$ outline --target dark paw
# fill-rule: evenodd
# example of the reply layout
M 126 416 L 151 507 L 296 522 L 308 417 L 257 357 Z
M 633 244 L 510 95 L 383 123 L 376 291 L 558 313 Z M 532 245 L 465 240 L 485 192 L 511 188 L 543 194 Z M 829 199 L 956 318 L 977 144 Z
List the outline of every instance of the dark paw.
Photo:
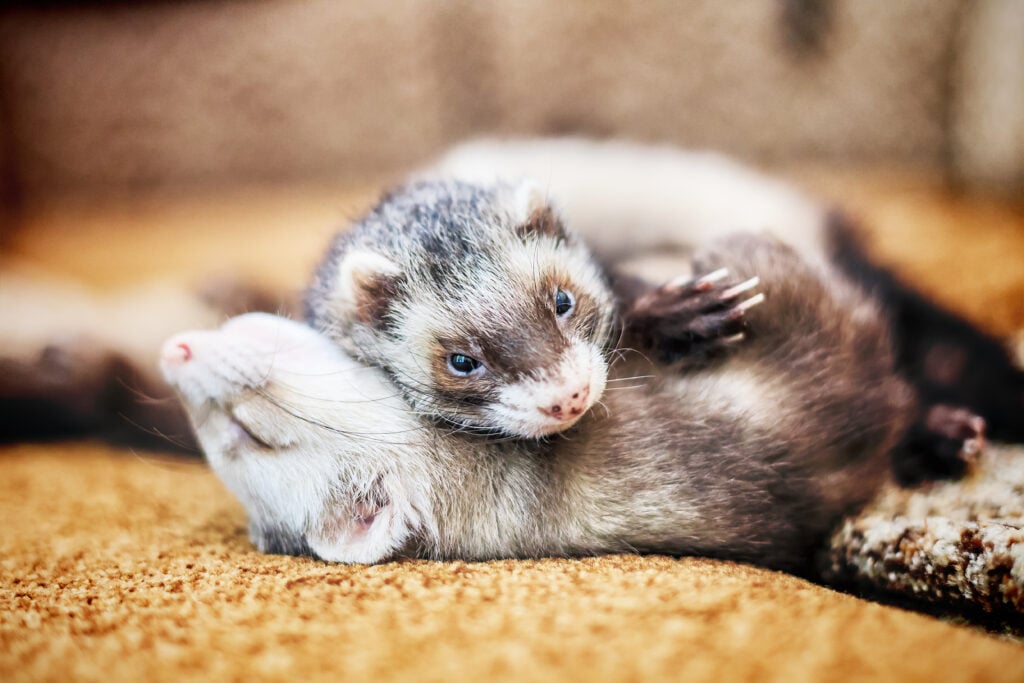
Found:
M 663 362 L 675 362 L 681 360 L 698 362 L 719 355 L 742 341 L 746 334 L 745 312 L 764 301 L 764 294 L 756 291 L 760 281 L 756 277 L 737 283 L 730 280 L 728 270 L 721 269 L 696 278 L 673 280 L 638 297 L 626 315 L 626 328 L 651 352 Z
M 958 459 L 968 463 L 974 462 L 984 449 L 986 424 L 984 419 L 964 408 L 938 404 L 930 407 L 925 417 L 925 425 L 928 431 L 932 433 L 937 443 L 941 443 L 948 452 Z
M 984 450 L 986 424 L 984 419 L 965 408 L 936 403 L 928 408 L 921 419 L 911 429 L 897 456 L 896 474 L 901 483 L 908 484 L 932 479 L 963 477 Z

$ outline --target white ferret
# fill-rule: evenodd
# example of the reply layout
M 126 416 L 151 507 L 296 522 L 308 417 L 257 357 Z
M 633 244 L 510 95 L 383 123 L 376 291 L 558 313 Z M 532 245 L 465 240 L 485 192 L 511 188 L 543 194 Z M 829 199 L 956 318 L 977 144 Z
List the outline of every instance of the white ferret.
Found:
M 262 551 L 312 555 L 329 561 L 376 562 L 399 556 L 469 559 L 577 555 L 629 551 L 717 556 L 787 569 L 805 569 L 809 555 L 839 516 L 867 500 L 886 476 L 886 457 L 907 422 L 909 406 L 902 382 L 892 373 L 888 339 L 869 305 L 853 311 L 790 249 L 770 239 L 737 236 L 699 256 L 698 269 L 727 268 L 741 276 L 760 275 L 766 302 L 748 311 L 749 338 L 719 363 L 678 376 L 637 361 L 614 364 L 611 381 L 628 380 L 629 388 L 607 391 L 601 409 L 589 411 L 565 435 L 550 440 L 492 439 L 444 427 L 416 416 L 383 371 L 358 364 L 329 339 L 298 323 L 256 313 L 227 322 L 220 330 L 180 334 L 166 342 L 160 362 L 166 379 L 178 389 L 211 465 L 248 510 L 251 539 Z

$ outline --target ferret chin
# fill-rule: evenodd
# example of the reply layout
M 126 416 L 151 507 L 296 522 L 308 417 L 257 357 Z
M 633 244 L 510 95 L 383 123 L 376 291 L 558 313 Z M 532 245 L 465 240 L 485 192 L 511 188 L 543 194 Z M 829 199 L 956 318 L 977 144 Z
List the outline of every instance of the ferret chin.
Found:
M 600 351 L 592 345 L 576 344 L 568 349 L 560 363 L 550 368 L 542 368 L 532 375 L 500 389 L 494 402 L 487 407 L 487 417 L 492 424 L 502 425 L 507 432 L 528 437 L 544 437 L 560 432 L 574 425 L 603 395 L 607 379 L 608 368 Z M 582 376 L 583 381 L 571 381 Z
M 709 341 L 740 333 L 747 289 L 730 278 L 701 281 L 697 290 L 684 281 L 662 287 L 610 273 L 565 224 L 538 184 L 528 181 L 489 184 L 423 180 L 393 190 L 349 230 L 335 238 L 306 297 L 308 317 L 314 326 L 359 360 L 385 370 L 411 407 L 422 416 L 459 430 L 531 439 L 550 436 L 573 427 L 603 397 L 611 361 L 631 352 L 675 359 L 684 355 L 694 340 Z
M 914 387 L 920 406 L 916 420 L 905 435 L 895 467 L 904 482 L 937 476 L 962 475 L 984 437 L 1024 441 L 1024 371 L 1014 363 L 1006 346 L 910 287 L 871 258 L 856 227 L 839 212 L 781 180 L 766 175 L 719 154 L 624 142 L 565 139 L 476 140 L 455 147 L 421 175 L 461 179 L 468 182 L 503 182 L 522 177 L 543 178 L 547 192 L 560 205 L 565 220 L 609 264 L 621 268 L 632 257 L 647 263 L 651 255 L 674 251 L 688 254 L 732 232 L 767 233 L 787 243 L 838 287 L 860 290 L 850 301 L 851 312 L 865 298 L 880 310 L 890 332 L 899 373 Z
M 562 439 L 486 439 L 419 419 L 384 371 L 357 363 L 331 339 L 297 323 L 263 315 L 238 318 L 217 331 L 185 333 L 168 340 L 161 359 L 165 376 L 179 391 L 212 466 L 247 508 L 253 541 L 261 550 L 311 555 L 336 562 L 377 562 L 400 556 L 474 560 L 505 557 L 580 556 L 606 552 L 650 552 L 706 555 L 794 570 L 806 569 L 809 556 L 840 516 L 869 499 L 887 475 L 886 457 L 911 415 L 906 387 L 894 373 L 886 328 L 868 303 L 851 316 L 845 296 L 788 248 L 771 239 L 737 236 L 695 255 L 694 270 L 711 274 L 725 269 L 748 281 L 757 275 L 764 301 L 745 310 L 749 335 L 718 362 L 684 373 L 637 358 L 612 365 L 610 383 L 599 410 L 587 411 Z M 699 300 L 706 285 L 696 284 Z
M 455 428 L 529 438 L 549 435 L 570 428 L 601 398 L 607 376 L 607 353 L 612 347 L 617 308 L 608 280 L 586 247 L 567 230 L 539 187 L 531 183 L 488 185 L 423 181 L 396 189 L 332 244 L 306 297 L 310 322 L 359 360 L 385 370 L 414 411 Z

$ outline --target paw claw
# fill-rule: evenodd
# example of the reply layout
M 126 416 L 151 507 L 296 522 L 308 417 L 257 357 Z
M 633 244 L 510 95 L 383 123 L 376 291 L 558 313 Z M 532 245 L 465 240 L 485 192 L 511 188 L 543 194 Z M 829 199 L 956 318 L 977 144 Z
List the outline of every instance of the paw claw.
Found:
M 766 300 L 764 293 L 758 293 L 742 302 L 736 306 L 736 309 L 744 312 L 762 303 Z
M 699 287 L 706 289 L 715 283 L 723 279 L 729 275 L 729 270 L 726 268 L 720 268 L 698 278 L 695 283 Z
M 973 461 L 984 449 L 986 445 L 985 433 L 987 425 L 983 417 L 972 413 L 967 409 L 938 403 L 930 408 L 926 417 L 926 425 L 934 437 L 952 446 L 956 451 L 958 457 L 967 462 Z
M 746 338 L 744 317 L 749 310 L 765 301 L 765 294 L 756 291 L 761 281 L 756 276 L 737 283 L 727 281 L 732 272 L 724 267 L 695 278 L 679 277 L 647 292 L 636 300 L 627 314 L 625 322 L 643 341 L 645 346 L 657 351 L 671 362 L 684 358 L 691 364 L 698 364 L 712 357 L 731 350 Z
M 754 277 L 731 287 L 725 290 L 719 295 L 719 299 L 724 301 L 735 297 L 758 286 L 760 282 L 759 277 Z
M 983 435 L 986 430 L 987 425 L 985 420 L 980 416 L 976 415 L 971 418 L 970 423 L 970 427 L 976 432 L 980 435 Z
M 984 448 L 984 440 L 979 438 L 980 439 L 969 439 L 964 442 L 962 448 L 962 453 L 965 457 L 965 459 L 971 460 L 982 452 Z

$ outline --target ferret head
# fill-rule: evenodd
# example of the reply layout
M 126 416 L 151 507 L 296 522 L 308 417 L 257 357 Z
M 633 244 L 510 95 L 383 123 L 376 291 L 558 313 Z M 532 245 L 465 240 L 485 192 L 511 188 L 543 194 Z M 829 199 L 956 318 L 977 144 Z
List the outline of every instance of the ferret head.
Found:
M 177 389 L 211 466 L 245 507 L 250 519 L 250 535 L 255 545 L 264 552 L 310 555 L 331 561 L 374 562 L 391 557 L 424 522 L 425 494 L 421 487 L 428 478 L 414 469 L 398 471 L 396 464 L 415 462 L 416 421 L 380 371 L 359 365 L 329 341 L 304 325 L 266 314 L 251 314 L 228 321 L 220 330 L 187 332 L 168 339 L 161 352 L 160 365 L 165 378 Z
M 530 438 L 546 436 L 569 428 L 603 395 L 607 374 L 606 354 L 612 332 L 614 303 L 605 278 L 591 253 L 564 225 L 536 183 L 482 185 L 425 180 L 391 192 L 347 233 L 342 233 L 320 269 L 306 301 L 313 324 L 359 358 L 385 369 L 418 412 L 459 427 Z

